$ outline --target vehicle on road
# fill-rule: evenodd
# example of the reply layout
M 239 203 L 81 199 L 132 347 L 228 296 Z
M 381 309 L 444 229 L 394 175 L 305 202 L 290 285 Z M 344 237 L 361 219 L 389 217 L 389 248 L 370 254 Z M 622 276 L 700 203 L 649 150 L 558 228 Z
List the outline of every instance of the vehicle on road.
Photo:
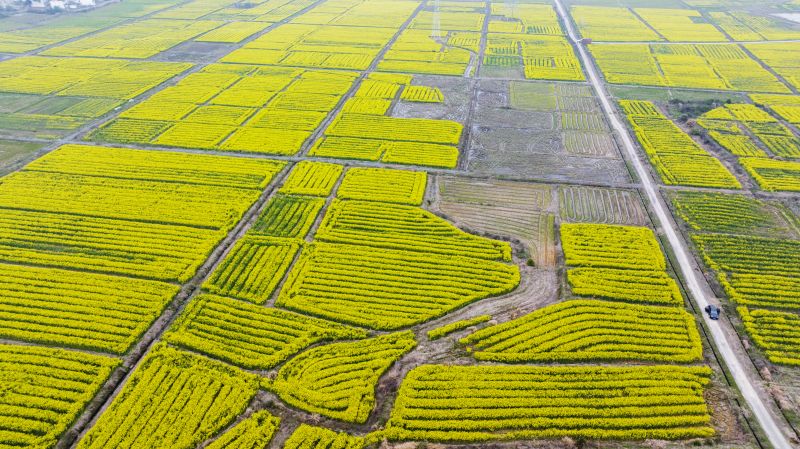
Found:
M 714 305 L 708 304 L 705 308 L 706 313 L 708 313 L 709 317 L 713 320 L 718 320 L 720 315 L 720 308 Z

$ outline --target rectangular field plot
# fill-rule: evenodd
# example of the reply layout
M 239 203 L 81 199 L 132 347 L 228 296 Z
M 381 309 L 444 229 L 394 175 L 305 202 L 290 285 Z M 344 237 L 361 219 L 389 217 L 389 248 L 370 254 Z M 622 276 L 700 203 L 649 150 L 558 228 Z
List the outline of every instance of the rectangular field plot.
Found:
M 120 448 L 165 447 L 186 449 L 193 448 L 198 444 L 221 430 L 244 410 L 258 388 L 258 377 L 227 365 L 158 344 L 140 364 L 121 392 L 93 427 L 80 441 L 77 447 L 84 449 L 113 447 Z M 158 421 L 153 421 L 153 416 L 161 417 Z
M 760 235 L 766 237 L 778 237 L 797 238 L 799 230 L 795 229 L 791 222 L 792 212 L 778 204 L 743 195 L 738 195 L 684 191 L 671 194 L 671 200 L 677 215 L 681 217 L 693 232 L 703 232 L 748 235 Z
M 570 12 L 577 25 L 582 37 L 588 38 L 598 41 L 616 41 L 620 42 L 635 41 L 659 41 L 664 39 L 645 24 L 628 8 L 580 5 L 571 6 Z
M 800 315 L 794 313 L 782 312 L 760 309 L 750 309 L 746 307 L 739 307 L 737 310 L 743 321 L 745 328 L 752 338 L 755 344 L 765 352 L 770 361 L 782 364 L 800 366 Z
M 261 194 L 261 190 L 284 165 L 280 162 L 199 155 L 69 145 L 53 152 L 31 164 L 22 171 L 6 177 L 0 188 L 0 222 L 8 239 L 0 244 L 0 260 L 56 267 L 64 267 L 172 281 L 187 281 L 219 240 Z
M 47 50 L 42 54 L 50 56 L 67 56 L 146 59 L 176 45 L 222 25 L 222 22 L 197 20 L 192 21 L 157 19 L 147 19 L 117 27 L 74 41 Z
M 325 203 L 324 198 L 318 198 L 295 195 L 285 195 L 279 193 L 272 197 L 250 230 L 252 234 L 265 236 L 287 238 L 305 238 Z
M 314 131 L 337 105 L 355 79 L 355 74 L 347 72 L 304 71 L 300 69 L 276 68 L 215 64 L 191 75 L 122 113 L 120 117 L 105 124 L 91 135 L 92 139 L 105 142 L 136 143 L 230 151 L 290 155 L 297 153 Z
M 714 187 L 738 189 L 741 185 L 731 172 L 717 159 L 703 148 L 665 116 L 651 102 L 621 100 L 620 104 L 627 115 L 628 120 L 654 169 L 659 175 L 663 183 L 669 185 L 683 185 L 703 187 Z
M 472 230 L 508 237 L 522 242 L 529 257 L 534 260 L 537 266 L 548 267 L 555 265 L 554 216 L 547 212 L 551 201 L 551 191 L 547 185 L 491 180 L 475 180 L 453 177 L 439 177 L 437 180 L 439 200 L 438 206 L 440 211 L 457 224 Z
M 274 239 L 249 236 L 239 240 L 231 251 L 204 284 L 203 288 L 209 292 L 246 300 L 258 304 L 262 304 L 268 300 L 285 274 L 300 246 L 296 241 L 285 239 Z
M 284 449 L 303 449 L 307 448 L 312 449 L 334 448 L 349 449 L 360 449 L 364 447 L 365 443 L 362 437 L 351 436 L 345 433 L 340 433 L 321 427 L 317 427 L 305 424 L 301 424 L 286 441 L 284 445 Z
M 572 437 L 618 439 L 664 438 L 669 439 L 712 436 L 714 432 L 703 396 L 703 388 L 709 381 L 710 369 L 702 367 L 545 367 L 523 366 L 448 366 L 424 365 L 411 371 L 403 382 L 384 435 L 393 440 L 422 440 L 446 442 L 480 442 L 502 440 Z
M 662 45 L 656 44 L 596 44 L 589 47 L 606 80 L 611 83 L 626 84 L 636 84 L 648 86 L 682 87 L 757 92 L 789 93 L 790 89 L 735 44 Z M 784 53 L 777 53 L 774 60 L 776 65 L 786 65 Z
M 571 45 L 567 39 L 560 35 L 520 34 L 489 34 L 487 38 L 488 42 L 482 66 L 491 69 L 502 68 L 521 67 L 524 78 L 529 79 L 575 81 L 580 81 L 585 79 L 580 62 L 577 58 Z
M 585 222 L 632 225 L 648 225 L 649 220 L 642 204 L 640 196 L 637 191 L 573 186 L 559 187 L 559 207 L 561 218 L 571 222 Z
M 567 272 L 567 279 L 574 295 L 614 300 L 664 305 L 676 305 L 684 303 L 676 282 L 666 273 L 666 262 L 654 233 L 646 227 L 593 224 L 562 224 L 561 229 L 561 236 L 566 265 L 571 267 Z
M 688 363 L 702 359 L 702 345 L 693 316 L 680 308 L 645 305 L 633 305 L 593 300 L 572 300 L 545 307 L 515 320 L 484 328 L 460 340 L 462 344 L 469 346 L 477 360 L 505 363 L 570 362 L 621 360 L 635 360 L 674 363 Z M 660 335 L 657 339 L 652 338 L 654 334 Z
M 800 64 L 796 56 L 800 48 L 800 43 L 796 42 L 782 43 L 748 44 L 745 47 L 770 67 L 792 85 L 796 88 L 800 88 Z
M 416 205 L 420 205 L 424 197 L 427 184 L 427 173 L 411 171 L 380 168 L 355 167 L 347 170 L 337 193 L 338 198 Z
M 745 169 L 756 181 L 762 189 L 769 191 L 800 191 L 800 162 L 775 160 L 760 158 L 741 158 L 740 163 Z
M 178 290 L 177 286 L 158 282 L 47 268 L 27 267 L 18 265 L 0 264 L 0 314 L 3 318 L 0 328 L 0 336 L 9 339 L 120 354 L 125 353 L 162 311 Z
M 537 179 L 566 182 L 590 179 L 605 183 L 624 183 L 629 177 L 609 128 L 589 85 L 580 83 L 548 83 L 515 81 L 481 80 L 469 146 L 469 170 L 483 176 L 503 176 L 515 179 Z
M 626 183 L 629 177 L 608 127 L 588 84 L 481 80 L 469 149 L 469 169 L 480 176 L 507 176 L 519 179 L 541 180 L 567 182 L 589 179 L 604 183 Z
M 0 135 L 47 138 L 59 137 L 75 131 L 83 125 L 108 113 L 128 100 L 141 94 L 189 68 L 189 63 L 134 62 L 119 60 L 100 60 L 88 58 L 48 58 L 37 56 L 27 56 L 0 62 Z
M 7 428 L 0 435 L 0 445 L 7 447 L 53 447 L 97 392 L 120 361 L 113 358 L 49 348 L 0 344 L 0 376 L 3 380 L 4 393 L 0 399 L 0 419 Z
M 719 281 L 730 299 L 740 305 L 769 307 L 800 310 L 800 241 L 748 236 L 739 236 L 720 234 L 693 234 L 692 238 L 707 266 L 716 272 Z

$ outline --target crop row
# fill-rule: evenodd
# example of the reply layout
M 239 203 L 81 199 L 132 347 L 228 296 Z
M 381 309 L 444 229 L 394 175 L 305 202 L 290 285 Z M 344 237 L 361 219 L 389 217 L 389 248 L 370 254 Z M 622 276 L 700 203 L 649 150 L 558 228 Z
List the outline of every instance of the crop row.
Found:
M 375 391 L 378 380 L 397 360 L 417 345 L 411 330 L 352 342 L 334 343 L 313 348 L 292 359 L 281 368 L 270 388 L 288 403 L 303 409 L 347 422 L 365 423 L 375 405 Z
M 254 413 L 223 433 L 221 436 L 205 447 L 209 449 L 262 449 L 268 446 L 273 437 L 278 430 L 280 423 L 280 419 L 272 415 L 267 411 L 263 410 Z
M 462 344 L 471 345 L 476 359 L 480 360 L 509 363 L 528 362 L 577 362 L 605 360 L 646 361 L 681 363 L 693 362 L 702 358 L 702 346 L 692 315 L 678 308 L 625 304 L 593 300 L 572 300 L 543 308 L 515 320 L 482 329 L 460 340 Z
M 640 225 L 646 223 L 645 212 L 638 193 L 630 190 L 577 186 L 565 186 L 558 189 L 559 209 L 562 217 L 571 222 L 582 222 L 633 225 Z
M 409 85 L 404 88 L 401 94 L 401 99 L 407 101 L 429 103 L 439 103 L 443 102 L 444 98 L 443 94 L 438 88 L 426 86 L 413 86 Z
M 327 340 L 353 339 L 367 336 L 364 331 L 274 308 L 258 306 L 219 296 L 207 295 L 197 296 L 165 336 L 165 341 L 250 369 L 268 369 L 282 362 L 312 344 Z
M 567 279 L 574 294 L 582 296 L 644 303 L 668 305 L 680 305 L 684 301 L 676 283 L 666 272 L 666 263 L 658 242 L 651 230 L 644 227 L 592 224 L 563 224 L 561 228 L 562 243 L 567 265 L 572 266 L 567 271 Z
M 435 340 L 456 332 L 490 321 L 492 317 L 489 315 L 480 315 L 475 317 L 454 322 L 431 330 L 426 333 L 429 340 Z
M 576 266 L 655 271 L 665 271 L 665 260 L 654 234 L 650 229 L 644 227 L 588 224 L 564 224 L 561 228 L 562 243 L 567 265 Z
M 657 270 L 637 270 L 587 267 L 585 268 L 572 268 L 567 271 L 567 279 L 573 293 L 580 296 L 654 304 L 673 305 L 680 305 L 683 301 L 680 291 L 676 283 L 666 272 Z
M 283 449 L 362 449 L 365 445 L 363 438 L 355 437 L 344 433 L 340 433 L 321 427 L 317 427 L 306 424 L 301 424 L 291 435 L 284 444 Z

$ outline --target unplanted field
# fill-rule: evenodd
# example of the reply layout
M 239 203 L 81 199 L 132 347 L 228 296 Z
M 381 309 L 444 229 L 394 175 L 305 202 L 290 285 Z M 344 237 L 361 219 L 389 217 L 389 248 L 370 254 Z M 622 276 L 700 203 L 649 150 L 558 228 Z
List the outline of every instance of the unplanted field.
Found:
M 535 262 L 537 266 L 550 267 L 555 264 L 554 222 L 552 214 L 547 212 L 551 201 L 551 191 L 549 186 L 525 183 L 450 177 L 438 177 L 439 195 L 438 209 L 445 215 L 472 230 L 485 233 L 514 239 L 522 242 L 526 251 Z
M 573 222 L 585 222 L 632 225 L 646 225 L 649 221 L 638 192 L 631 190 L 625 190 L 574 186 L 560 187 L 558 192 L 559 196 L 560 213 L 563 219 Z
M 581 83 L 557 83 L 487 80 L 480 80 L 476 107 L 472 122 L 471 139 L 468 143 L 468 170 L 479 175 L 564 182 L 577 182 L 589 179 L 601 183 L 614 184 L 627 182 L 629 178 L 610 130 L 588 85 Z

